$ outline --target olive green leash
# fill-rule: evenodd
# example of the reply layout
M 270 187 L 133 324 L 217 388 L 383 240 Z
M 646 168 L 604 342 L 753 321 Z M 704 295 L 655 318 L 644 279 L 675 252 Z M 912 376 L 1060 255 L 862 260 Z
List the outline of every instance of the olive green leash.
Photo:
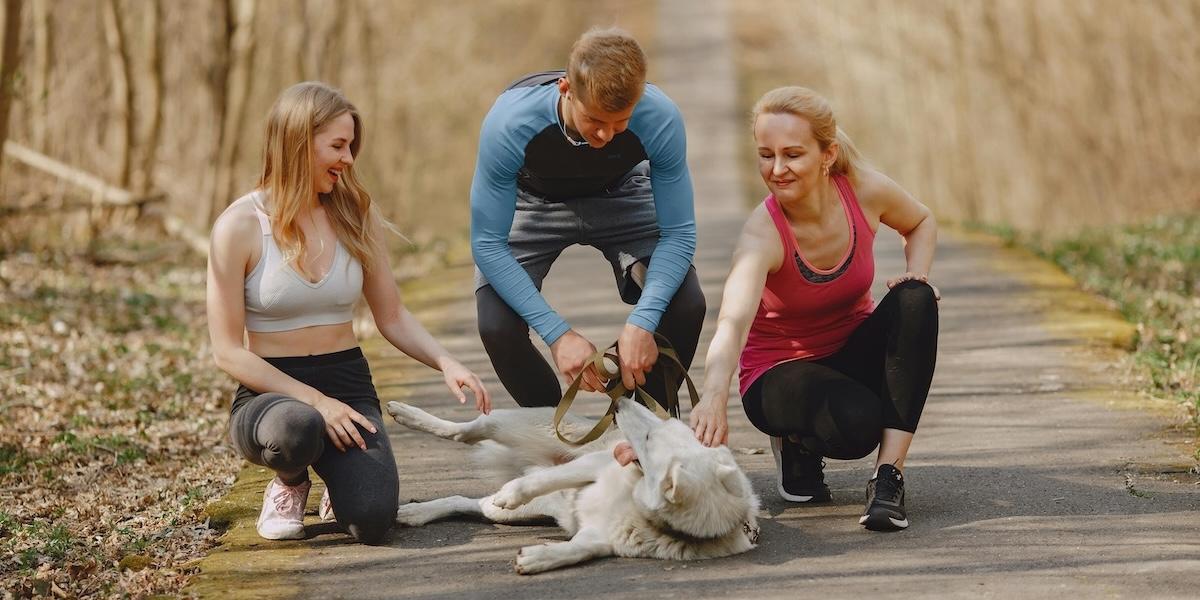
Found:
M 577 439 L 570 439 L 561 432 L 560 425 L 577 395 L 582 384 L 583 370 L 574 379 L 564 394 L 555 411 L 553 423 L 555 433 L 559 440 L 572 445 L 582 445 L 597 439 L 613 424 L 620 399 L 632 390 L 642 402 L 664 420 L 672 417 L 679 418 L 678 377 L 682 376 L 688 387 L 691 403 L 694 408 L 699 396 L 695 386 L 670 342 L 662 334 L 655 333 L 654 337 L 659 350 L 659 358 L 655 366 L 663 368 L 666 385 L 666 403 L 660 403 L 644 390 L 642 386 L 636 384 L 633 390 L 624 386 L 619 369 L 620 362 L 616 342 L 593 354 L 590 361 L 602 379 L 610 382 L 605 393 L 611 399 L 604 415 L 589 432 Z M 611 370 L 608 366 L 609 360 L 617 367 Z

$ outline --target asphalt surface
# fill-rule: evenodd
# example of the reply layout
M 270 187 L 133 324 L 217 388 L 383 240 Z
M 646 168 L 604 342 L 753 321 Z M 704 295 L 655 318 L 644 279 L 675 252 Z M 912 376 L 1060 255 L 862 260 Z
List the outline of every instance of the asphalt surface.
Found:
M 730 403 L 731 447 L 764 502 L 759 548 L 727 559 L 683 563 L 610 558 L 532 577 L 514 575 L 511 564 L 519 547 L 565 538 L 550 526 L 515 527 L 456 520 L 398 531 L 388 547 L 362 547 L 318 524 L 309 540 L 287 543 L 230 542 L 224 565 L 205 569 L 206 595 L 343 598 L 799 597 L 1195 597 L 1200 578 L 1200 489 L 1185 450 L 1164 433 L 1170 412 L 1145 406 L 1119 384 L 1117 355 L 1079 332 L 1103 333 L 1113 320 L 1058 280 L 1028 276 L 1039 267 L 1029 258 L 980 240 L 943 235 L 933 273 L 942 293 L 938 371 L 906 468 L 910 529 L 892 534 L 869 533 L 856 524 L 873 460 L 830 461 L 825 474 L 834 494 L 831 504 L 809 507 L 789 506 L 775 495 L 768 439 L 749 425 L 736 399 Z M 658 19 L 667 24 L 649 58 L 657 63 L 658 84 L 679 103 L 687 120 L 701 231 L 696 264 L 710 308 L 700 348 L 702 355 L 712 334 L 730 253 L 744 215 L 735 153 L 744 122 L 736 105 L 727 19 L 719 7 L 671 0 L 662 1 Z M 614 340 L 627 314 L 598 251 L 580 248 L 564 254 L 547 279 L 546 296 L 572 324 L 598 343 Z M 497 486 L 475 471 L 467 447 L 392 425 L 389 429 L 400 470 L 402 500 L 489 494 Z M 423 320 L 449 348 L 486 379 L 501 406 L 514 406 L 495 378 L 477 337 L 469 268 L 445 272 L 412 299 Z M 367 344 L 381 397 L 404 400 L 448 419 L 471 419 L 472 411 L 452 401 L 438 375 L 375 341 Z M 878 279 L 904 271 L 899 237 L 882 233 L 877 240 Z M 1080 303 L 1066 316 L 1053 310 L 1067 296 Z M 597 403 L 577 402 L 576 411 L 597 413 Z M 1065 327 L 1071 321 L 1090 321 L 1091 327 Z M 691 374 L 702 382 L 702 363 Z

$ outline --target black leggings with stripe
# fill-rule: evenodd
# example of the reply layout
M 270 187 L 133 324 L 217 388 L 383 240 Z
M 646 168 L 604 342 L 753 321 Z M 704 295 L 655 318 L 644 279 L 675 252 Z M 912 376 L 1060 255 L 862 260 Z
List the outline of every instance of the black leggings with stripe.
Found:
M 299 473 L 295 480 L 283 482 L 293 486 L 307 480 L 310 465 L 326 484 L 337 522 L 358 541 L 369 544 L 383 544 L 393 524 L 398 506 L 399 477 L 390 442 L 384 427 L 380 405 L 366 358 L 359 347 L 328 354 L 308 356 L 269 358 L 265 360 L 288 375 L 351 407 L 369 420 L 378 432 L 373 434 L 356 424 L 358 432 L 366 443 L 366 451 L 354 446 L 342 452 L 326 441 L 325 420 L 314 407 L 280 393 L 259 393 L 240 385 L 236 393 L 230 419 L 229 434 L 235 448 L 247 460 L 282 473 Z
M 792 436 L 808 451 L 837 459 L 856 459 L 867 455 L 879 445 L 884 428 L 915 432 L 927 397 L 935 366 L 938 325 L 937 305 L 932 288 L 926 283 L 910 281 L 896 286 L 879 302 L 874 311 L 852 334 L 845 345 L 835 354 L 815 360 L 796 360 L 776 365 L 756 380 L 742 397 L 743 406 L 749 420 L 760 430 L 772 436 Z

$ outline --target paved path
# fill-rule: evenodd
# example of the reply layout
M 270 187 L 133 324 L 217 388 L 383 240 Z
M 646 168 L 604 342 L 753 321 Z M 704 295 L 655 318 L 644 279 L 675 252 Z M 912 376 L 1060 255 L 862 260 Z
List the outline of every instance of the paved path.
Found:
M 953 597 L 1194 597 L 1200 578 L 1200 489 L 1186 472 L 1186 455 L 1160 438 L 1165 419 L 1148 411 L 1114 407 L 1131 395 L 1114 390 L 1111 355 L 1093 350 L 1058 316 L 1052 322 L 1039 310 L 1073 293 L 1012 276 L 1012 264 L 1041 268 L 989 244 L 949 239 L 941 243 L 935 273 L 943 294 L 939 366 L 929 402 L 907 466 L 911 529 L 897 534 L 870 534 L 856 525 L 871 461 L 831 461 L 827 471 L 835 502 L 826 506 L 799 508 L 785 505 L 773 492 L 771 459 L 764 436 L 750 427 L 735 400 L 731 406 L 731 445 L 764 501 L 761 546 L 750 554 L 691 564 L 615 558 L 528 578 L 514 575 L 510 564 L 519 546 L 562 538 L 558 529 L 450 521 L 398 532 L 391 546 L 373 549 L 350 544 L 337 533 L 289 544 L 255 543 L 247 533 L 223 550 L 226 580 L 233 572 L 241 595 L 366 598 L 766 597 L 948 596 Z M 661 1 L 659 48 L 651 53 L 663 88 L 680 103 L 687 119 L 701 228 L 697 267 L 710 305 L 701 352 L 711 336 L 732 245 L 743 217 L 734 153 L 745 122 L 737 107 L 727 18 L 718 2 Z M 389 429 L 401 471 L 401 500 L 490 493 L 494 486 L 474 473 L 466 447 L 395 427 Z M 567 252 L 547 280 L 546 294 L 573 324 L 596 341 L 613 339 L 628 311 L 607 281 L 607 267 L 595 251 Z M 493 375 L 476 335 L 468 269 L 450 271 L 409 298 L 441 340 L 487 379 L 500 407 L 512 405 Z M 452 403 L 435 374 L 376 344 L 367 345 L 384 400 L 400 398 L 449 418 L 470 418 L 470 411 Z M 879 277 L 903 271 L 897 237 L 879 236 Z M 695 366 L 692 377 L 703 381 L 702 365 Z

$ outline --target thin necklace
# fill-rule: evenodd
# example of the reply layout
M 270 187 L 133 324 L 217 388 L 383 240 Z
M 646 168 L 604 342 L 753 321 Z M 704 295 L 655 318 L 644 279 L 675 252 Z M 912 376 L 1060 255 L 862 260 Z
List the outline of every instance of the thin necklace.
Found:
M 565 96 L 560 96 L 560 102 L 558 102 L 556 107 L 557 109 L 558 123 L 561 131 L 564 137 L 572 146 L 579 147 L 588 145 L 587 140 L 579 141 L 571 137 L 565 128 L 564 119 L 562 108 L 562 102 L 566 101 Z

